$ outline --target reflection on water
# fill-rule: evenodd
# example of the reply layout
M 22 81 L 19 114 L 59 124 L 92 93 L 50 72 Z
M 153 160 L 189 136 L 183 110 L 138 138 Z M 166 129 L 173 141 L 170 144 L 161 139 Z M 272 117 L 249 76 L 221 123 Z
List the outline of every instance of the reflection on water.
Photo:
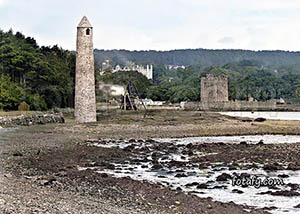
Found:
M 274 112 L 276 111 L 268 112 L 259 112 L 241 111 L 235 111 L 233 112 L 219 112 L 220 114 L 225 115 L 237 117 L 242 117 L 255 118 L 262 117 L 267 119 L 278 120 L 300 120 L 300 112 Z

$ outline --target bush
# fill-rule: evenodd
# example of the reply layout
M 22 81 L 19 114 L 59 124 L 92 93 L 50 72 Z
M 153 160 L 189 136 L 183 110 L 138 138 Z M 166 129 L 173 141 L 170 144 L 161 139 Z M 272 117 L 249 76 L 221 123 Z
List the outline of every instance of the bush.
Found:
M 33 94 L 27 94 L 25 99 L 27 103 L 29 103 L 30 106 L 32 110 L 40 111 L 45 110 L 47 109 L 47 105 L 44 99 L 40 96 L 36 94 L 32 95 Z
M 18 110 L 21 111 L 29 111 L 30 110 L 30 106 L 25 102 L 24 101 L 21 103 L 20 104 L 18 107 Z

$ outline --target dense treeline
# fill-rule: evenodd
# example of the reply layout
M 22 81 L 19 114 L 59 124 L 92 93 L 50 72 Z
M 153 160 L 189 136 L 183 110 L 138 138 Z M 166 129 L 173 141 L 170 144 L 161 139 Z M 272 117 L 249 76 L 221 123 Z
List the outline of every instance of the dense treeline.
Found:
M 130 81 L 134 83 L 143 98 L 147 97 L 156 100 L 163 100 L 172 102 L 189 101 L 200 101 L 200 78 L 209 73 L 216 75 L 226 75 L 229 79 L 229 99 L 234 100 L 247 100 L 249 96 L 262 101 L 282 97 L 287 99 L 294 98 L 300 99 L 300 60 L 300 52 L 266 51 L 259 52 L 236 50 L 182 50 L 165 52 L 153 51 L 103 51 L 95 50 L 96 65 L 109 58 L 116 64 L 120 64 L 132 61 L 141 64 L 154 63 L 154 78 L 153 83 L 137 72 L 118 72 L 113 74 L 109 73 L 101 77 L 96 69 L 96 80 L 116 84 L 127 85 Z M 49 47 L 39 47 L 34 38 L 25 36 L 21 33 L 12 31 L 4 32 L 0 30 L 0 109 L 9 110 L 17 109 L 18 105 L 24 101 L 29 104 L 32 110 L 44 110 L 59 107 L 72 107 L 74 94 L 75 62 L 75 52 L 64 50 L 57 46 Z M 185 69 L 169 70 L 164 68 L 168 64 L 189 66 Z
M 156 67 L 156 73 L 155 84 L 149 88 L 147 96 L 155 100 L 168 100 L 172 102 L 187 101 L 200 101 L 200 85 L 201 77 L 205 76 L 209 73 L 218 76 L 227 76 L 229 81 L 229 100 L 247 100 L 250 96 L 259 101 L 265 101 L 271 99 L 276 99 L 283 98 L 287 99 L 296 98 L 300 98 L 300 72 L 289 67 L 283 67 L 280 69 L 276 70 L 265 68 L 261 65 L 252 61 L 242 61 L 238 63 L 230 63 L 223 66 L 215 66 L 203 67 L 191 66 L 186 69 L 180 69 L 171 71 L 165 70 L 163 66 Z
M 189 49 L 166 51 L 139 51 L 117 50 L 99 50 L 95 49 L 95 60 L 97 65 L 101 65 L 104 60 L 109 59 L 115 64 L 125 65 L 127 61 L 130 61 L 144 64 L 149 63 L 157 65 L 173 65 L 196 66 L 201 66 L 205 67 L 210 66 L 222 66 L 228 63 L 237 63 L 244 60 L 256 61 L 265 67 L 277 68 L 288 65 L 300 69 L 300 52 L 279 51 L 260 51 L 238 50 L 219 50 L 197 49 Z
M 107 95 L 105 95 L 99 90 L 98 89 L 97 85 L 102 83 L 103 82 L 104 83 L 118 85 L 125 87 L 127 87 L 129 83 L 133 85 L 135 88 L 135 93 L 141 98 L 146 98 L 147 96 L 147 92 L 152 84 L 153 83 L 149 80 L 143 75 L 142 74 L 135 71 L 126 72 L 120 71 L 113 73 L 112 73 L 108 71 L 103 75 L 99 75 L 99 73 L 96 73 L 96 83 L 97 81 L 96 90 L 97 100 L 105 100 Z
M 23 101 L 29 104 L 32 110 L 44 110 L 56 107 L 65 107 L 73 105 L 73 97 L 75 61 L 75 53 L 61 49 L 57 46 L 49 47 L 39 47 L 34 38 L 26 37 L 20 32 L 13 33 L 13 31 L 4 32 L 0 30 L 0 109 L 17 109 L 18 105 Z

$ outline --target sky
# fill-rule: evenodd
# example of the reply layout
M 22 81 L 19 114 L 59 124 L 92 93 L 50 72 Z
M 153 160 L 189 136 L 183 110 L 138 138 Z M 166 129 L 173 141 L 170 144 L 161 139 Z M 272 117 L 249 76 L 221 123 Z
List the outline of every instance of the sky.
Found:
M 27 36 L 34 37 L 40 45 L 51 46 L 56 44 L 64 49 L 76 50 L 76 28 L 82 17 L 86 15 L 94 28 L 94 48 L 103 49 L 152 50 L 194 49 L 198 48 L 213 49 L 236 49 L 259 50 L 279 50 L 300 51 L 300 0 L 0 0 L 0 29 L 6 31 L 12 28 L 14 32 L 19 31 Z

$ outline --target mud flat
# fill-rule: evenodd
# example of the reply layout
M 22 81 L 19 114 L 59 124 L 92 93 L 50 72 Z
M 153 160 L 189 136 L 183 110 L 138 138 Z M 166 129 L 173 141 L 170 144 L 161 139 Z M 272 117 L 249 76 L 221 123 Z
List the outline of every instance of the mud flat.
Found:
M 126 151 L 131 151 L 133 156 L 122 163 L 111 164 L 107 166 L 93 162 L 88 165 L 77 168 L 81 170 L 93 169 L 100 173 L 104 173 L 112 175 L 116 177 L 130 177 L 136 180 L 144 180 L 170 188 L 174 190 L 178 190 L 196 195 L 200 197 L 209 197 L 217 201 L 228 202 L 232 201 L 238 204 L 245 204 L 254 207 L 261 208 L 268 210 L 272 213 L 296 213 L 300 211 L 298 207 L 300 192 L 300 164 L 295 164 L 297 161 L 297 155 L 300 151 L 300 143 L 265 144 L 261 141 L 255 144 L 251 144 L 246 141 L 242 141 L 238 144 L 234 143 L 225 143 L 220 141 L 205 143 L 196 141 L 195 138 L 192 144 L 187 139 L 181 140 L 160 139 L 160 141 L 148 140 L 144 141 L 140 140 L 135 141 L 132 139 L 129 141 L 120 140 L 116 141 L 108 140 L 90 140 L 83 144 L 93 147 L 104 148 L 112 148 L 116 147 Z M 242 185 L 236 181 L 244 179 L 250 181 Z M 273 158 L 269 159 L 268 156 L 272 153 Z M 288 160 L 284 158 L 290 156 Z M 205 140 L 209 137 L 203 137 Z
M 220 115 L 215 113 L 199 112 L 169 111 L 150 111 L 145 114 L 128 112 L 123 113 L 118 111 L 102 112 L 97 123 L 83 125 L 75 124 L 72 119 L 67 119 L 63 125 L 59 123 L 21 127 L 16 132 L 10 133 L 0 144 L 0 212 L 7 213 L 30 213 L 34 212 L 47 213 L 125 213 L 250 213 L 266 213 L 272 210 L 280 210 L 281 207 L 266 203 L 262 206 L 243 205 L 237 202 L 227 201 L 208 194 L 221 190 L 224 186 L 224 192 L 231 190 L 230 179 L 223 181 L 216 178 L 224 173 L 232 176 L 234 172 L 241 173 L 233 170 L 275 169 L 275 176 L 288 173 L 284 171 L 297 172 L 298 168 L 299 147 L 297 143 L 268 144 L 242 143 L 229 144 L 224 142 L 191 144 L 181 145 L 169 141 L 158 142 L 157 138 L 180 138 L 206 136 L 223 136 L 264 134 L 285 134 L 300 135 L 300 125 L 295 121 L 280 121 L 248 122 L 243 119 Z M 295 195 L 283 197 L 296 197 L 298 191 L 295 181 L 285 180 L 287 185 L 273 194 L 287 194 Z M 244 198 L 248 198 L 247 188 L 237 188 L 236 192 L 243 191 Z M 159 179 L 146 179 L 151 176 Z M 263 174 L 258 171 L 253 174 Z M 279 192 L 284 190 L 293 192 Z M 272 196 L 270 192 L 265 196 Z

